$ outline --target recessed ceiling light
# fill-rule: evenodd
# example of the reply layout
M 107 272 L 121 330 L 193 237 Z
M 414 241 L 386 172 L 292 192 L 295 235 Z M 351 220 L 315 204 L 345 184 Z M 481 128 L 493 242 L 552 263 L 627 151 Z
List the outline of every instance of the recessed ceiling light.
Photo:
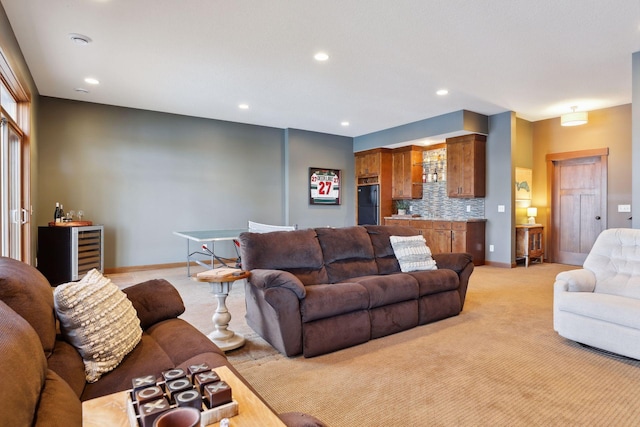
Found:
M 346 126 L 345 127 L 350 125 L 351 124 L 347 121 L 342 121 L 341 124 L 342 126 Z
M 70 32 L 69 37 L 75 44 L 82 45 L 87 45 L 92 42 L 92 39 L 87 36 L 81 34 L 75 33 L 71 33 Z
M 241 109 L 249 109 L 249 105 L 244 103 L 242 103 L 238 105 L 238 108 Z
M 437 95 L 442 96 L 446 95 L 450 92 L 446 89 L 441 89 L 436 92 Z
M 74 90 L 77 92 L 85 93 L 89 93 L 89 91 L 87 89 L 83 88 L 75 88 Z
M 98 85 L 100 83 L 99 80 L 98 80 L 94 78 L 89 77 L 84 79 L 85 82 L 92 85 Z
M 324 52 L 319 52 L 314 55 L 314 59 L 315 59 L 318 61 L 327 61 L 329 58 L 328 54 Z

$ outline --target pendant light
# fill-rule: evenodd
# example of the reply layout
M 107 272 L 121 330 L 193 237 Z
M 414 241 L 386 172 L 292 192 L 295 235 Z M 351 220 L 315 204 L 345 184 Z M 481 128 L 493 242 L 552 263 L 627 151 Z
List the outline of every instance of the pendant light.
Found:
M 588 112 L 576 112 L 577 106 L 571 106 L 572 112 L 565 114 L 561 116 L 561 126 L 576 126 L 586 124 L 588 121 Z

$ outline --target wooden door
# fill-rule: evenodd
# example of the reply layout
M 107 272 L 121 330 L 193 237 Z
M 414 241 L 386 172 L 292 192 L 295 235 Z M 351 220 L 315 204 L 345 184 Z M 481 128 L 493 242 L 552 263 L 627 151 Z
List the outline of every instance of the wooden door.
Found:
M 549 257 L 551 261 L 565 264 L 582 265 L 600 232 L 607 228 L 607 163 L 608 149 L 601 149 L 547 156 L 549 178 L 552 188 L 550 192 L 551 198 L 551 217 Z

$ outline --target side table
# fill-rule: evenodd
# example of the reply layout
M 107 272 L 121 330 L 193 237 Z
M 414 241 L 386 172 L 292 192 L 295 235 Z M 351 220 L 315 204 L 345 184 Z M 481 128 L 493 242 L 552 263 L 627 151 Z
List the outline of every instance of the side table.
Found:
M 226 306 L 226 299 L 235 281 L 245 279 L 251 276 L 249 272 L 231 268 L 218 268 L 206 271 L 197 274 L 196 279 L 197 281 L 210 283 L 212 292 L 217 300 L 217 307 L 212 319 L 215 329 L 208 336 L 221 350 L 226 351 L 236 349 L 244 345 L 246 339 L 241 335 L 227 328 L 232 317 Z
M 539 259 L 543 264 L 544 254 L 543 232 L 544 228 L 541 224 L 529 224 L 525 225 L 516 225 L 516 258 L 518 259 L 525 258 L 525 267 L 528 267 L 532 259 Z

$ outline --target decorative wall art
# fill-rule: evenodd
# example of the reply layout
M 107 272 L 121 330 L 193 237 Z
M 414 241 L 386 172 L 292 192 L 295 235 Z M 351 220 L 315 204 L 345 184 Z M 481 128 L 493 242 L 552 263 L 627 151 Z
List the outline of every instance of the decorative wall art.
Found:
M 515 167 L 515 200 L 532 200 L 532 193 L 531 189 L 532 185 L 532 170 L 527 168 L 523 168 Z
M 310 192 L 309 203 L 313 205 L 340 205 L 340 170 L 336 169 L 315 168 L 311 167 L 309 170 L 309 176 Z

